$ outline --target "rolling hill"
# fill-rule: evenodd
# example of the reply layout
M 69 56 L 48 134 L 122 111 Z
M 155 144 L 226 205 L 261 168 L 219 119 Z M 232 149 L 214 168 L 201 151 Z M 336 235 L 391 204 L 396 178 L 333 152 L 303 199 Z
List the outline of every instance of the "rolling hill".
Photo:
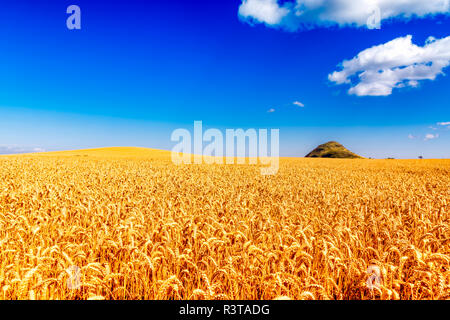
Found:
M 331 141 L 324 144 L 320 145 L 312 151 L 305 157 L 310 158 L 340 158 L 357 159 L 362 157 L 346 149 L 343 145 L 335 141 Z

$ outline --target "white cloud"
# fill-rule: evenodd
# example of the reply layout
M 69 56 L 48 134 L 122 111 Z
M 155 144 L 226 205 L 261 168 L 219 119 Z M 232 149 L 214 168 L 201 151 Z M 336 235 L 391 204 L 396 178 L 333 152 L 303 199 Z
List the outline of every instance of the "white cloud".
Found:
M 361 52 L 351 60 L 346 60 L 341 63 L 341 71 L 336 71 L 329 75 L 329 80 L 338 84 L 349 84 L 351 87 L 348 93 L 360 96 L 387 96 L 391 94 L 394 88 L 411 87 L 417 87 L 422 80 L 435 80 L 438 75 L 443 74 L 443 69 L 450 65 L 450 36 L 442 39 L 429 38 L 423 47 L 412 44 L 412 35 L 407 36 L 398 38 L 384 44 L 372 47 Z
M 449 126 L 450 124 L 450 122 L 438 122 L 437 125 L 442 126 Z
M 42 148 L 32 147 L 27 147 L 15 145 L 0 145 L 0 154 L 13 154 L 26 153 L 45 152 L 46 150 Z
M 272 108 L 267 111 L 268 113 L 272 113 L 276 111 L 276 110 Z
M 439 134 L 426 134 L 424 140 L 426 141 L 439 138 Z
M 333 25 L 346 26 L 354 26 L 359 27 L 367 25 L 369 21 L 380 20 L 375 23 L 377 23 L 387 19 L 396 18 L 408 19 L 414 17 L 424 17 L 428 15 L 443 14 L 448 14 L 450 10 L 450 0 L 292 0 L 284 1 L 282 5 L 276 0 L 243 0 L 239 10 L 239 14 L 242 18 L 252 22 L 264 23 L 271 27 L 280 27 L 291 31 L 319 27 L 325 27 Z
M 408 136 L 409 140 L 410 138 L 411 140 L 416 138 L 414 135 L 410 134 Z
M 304 107 L 306 106 L 302 103 L 298 101 L 293 102 L 294 106 L 295 105 L 303 108 Z
M 276 25 L 280 23 L 284 17 L 286 17 L 289 13 L 289 9 L 285 8 L 279 6 L 277 0 L 244 0 L 239 8 L 239 14 L 241 17 L 250 19 L 250 20 L 262 23 L 266 23 L 268 25 Z

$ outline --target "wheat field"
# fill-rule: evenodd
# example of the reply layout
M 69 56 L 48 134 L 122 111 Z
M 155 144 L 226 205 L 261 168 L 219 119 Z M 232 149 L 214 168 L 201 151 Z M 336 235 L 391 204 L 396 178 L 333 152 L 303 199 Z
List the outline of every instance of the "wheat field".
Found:
M 173 165 L 168 152 L 133 148 L 111 148 L 94 150 L 0 157 L 0 299 L 351 299 L 450 299 L 450 160 L 381 160 L 281 159 L 279 173 L 274 176 L 262 176 L 257 165 Z

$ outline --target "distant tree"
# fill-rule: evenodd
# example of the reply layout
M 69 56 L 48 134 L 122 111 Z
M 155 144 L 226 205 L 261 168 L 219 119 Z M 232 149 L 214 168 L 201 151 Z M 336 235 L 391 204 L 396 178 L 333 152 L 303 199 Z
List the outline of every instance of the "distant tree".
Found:
M 423 159 L 423 156 L 420 156 L 417 158 L 422 159 Z

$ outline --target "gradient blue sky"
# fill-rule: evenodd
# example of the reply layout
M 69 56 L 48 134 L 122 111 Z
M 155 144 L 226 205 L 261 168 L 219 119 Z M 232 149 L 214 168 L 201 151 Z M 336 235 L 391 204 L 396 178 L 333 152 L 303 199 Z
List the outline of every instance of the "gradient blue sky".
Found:
M 281 156 L 303 156 L 318 144 L 335 139 L 353 151 L 368 157 L 416 158 L 420 155 L 430 158 L 450 158 L 450 129 L 446 126 L 436 126 L 438 122 L 450 122 L 450 76 L 441 75 L 435 81 L 422 81 L 418 88 L 395 89 L 392 95 L 384 97 L 358 97 L 347 93 L 348 87 L 331 84 L 328 77 L 343 60 L 352 58 L 365 49 L 411 34 L 415 44 L 422 46 L 430 35 L 439 39 L 449 36 L 450 18 L 442 15 L 424 19 L 397 20 L 382 24 L 381 30 L 369 30 L 365 28 L 321 28 L 291 32 L 258 24 L 250 25 L 237 16 L 241 0 L 213 1 L 209 0 L 135 1 L 2 1 L 0 19 L 0 151 L 27 151 L 37 148 L 57 150 L 112 146 L 136 146 L 171 149 L 175 143 L 170 141 L 171 130 L 181 127 L 191 128 L 194 120 L 202 120 L 205 127 L 230 128 L 280 128 Z M 71 4 L 80 5 L 82 13 L 82 29 L 74 31 L 66 29 L 66 8 Z M 435 139 L 425 140 L 425 134 L 440 135 Z M 293 105 L 293 101 L 302 101 L 304 108 Z

